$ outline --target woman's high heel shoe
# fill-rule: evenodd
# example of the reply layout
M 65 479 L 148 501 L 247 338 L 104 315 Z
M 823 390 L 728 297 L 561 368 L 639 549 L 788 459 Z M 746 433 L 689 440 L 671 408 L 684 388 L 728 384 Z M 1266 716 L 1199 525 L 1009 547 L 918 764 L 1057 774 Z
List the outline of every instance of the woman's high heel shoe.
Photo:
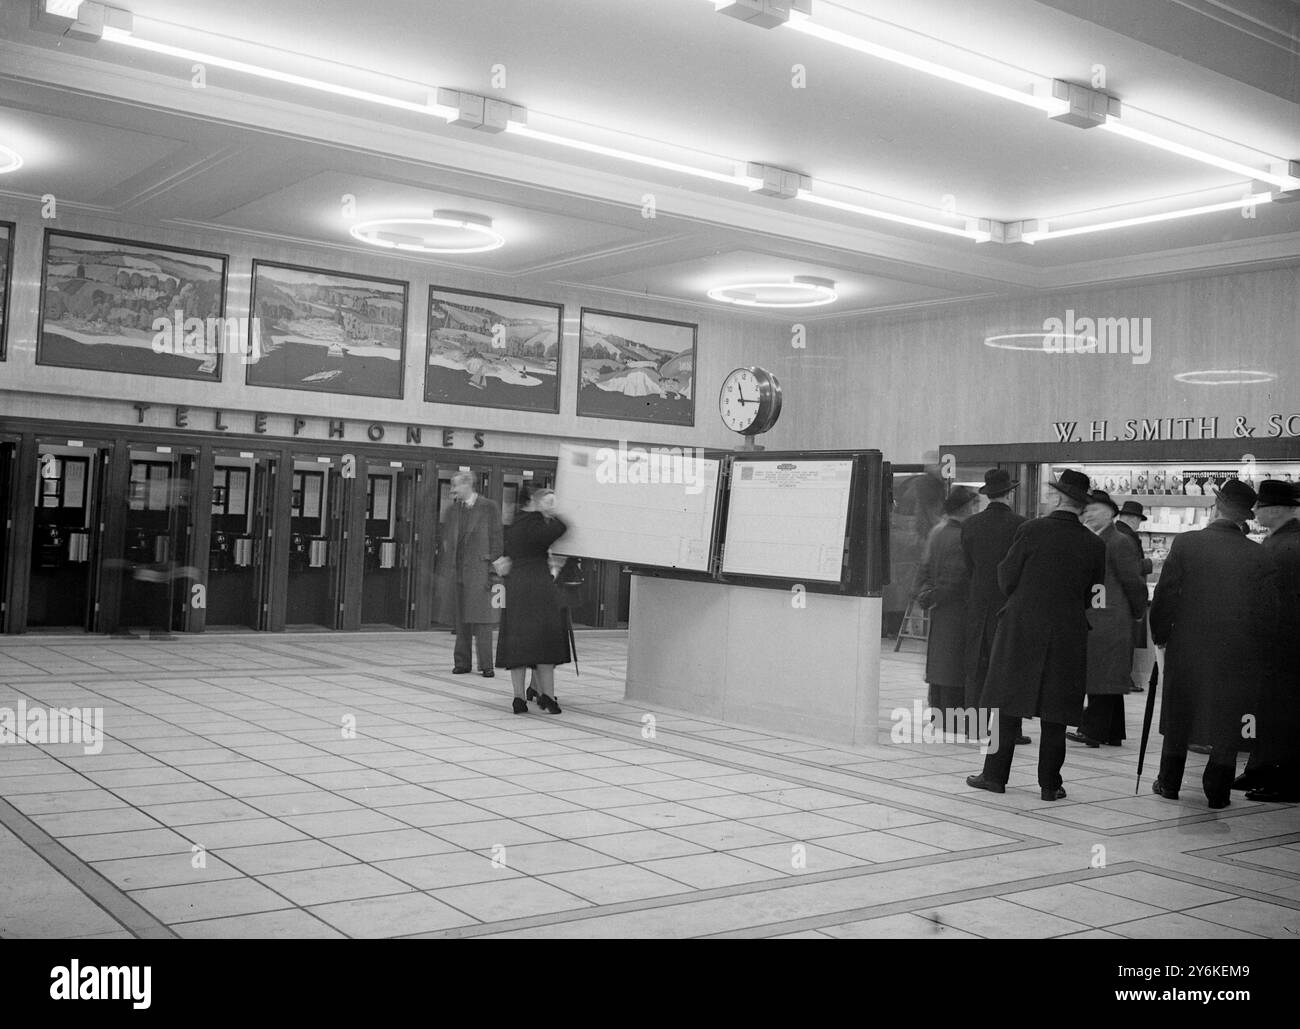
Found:
M 556 699 L 548 695 L 542 694 L 538 702 L 540 708 L 544 711 L 551 714 L 558 714 L 562 713 Z
M 519 698 L 513 698 L 512 709 L 514 714 L 520 714 L 527 713 L 528 711 L 527 703 Z
M 536 689 L 530 685 L 526 691 L 526 701 L 538 702 L 540 696 Z

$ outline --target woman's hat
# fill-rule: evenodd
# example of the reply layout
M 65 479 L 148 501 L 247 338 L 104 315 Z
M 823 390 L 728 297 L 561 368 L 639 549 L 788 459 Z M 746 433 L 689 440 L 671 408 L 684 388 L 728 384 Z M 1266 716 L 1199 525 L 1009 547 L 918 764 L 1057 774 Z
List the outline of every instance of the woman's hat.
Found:
M 1060 474 L 1059 478 L 1048 483 L 1048 485 L 1074 500 L 1078 503 L 1086 505 L 1091 499 L 1089 494 L 1090 480 L 1088 476 L 1078 471 L 1067 469 Z
M 1260 485 L 1256 507 L 1279 506 L 1293 507 L 1300 506 L 1300 498 L 1297 494 L 1295 484 L 1279 480 L 1264 480 Z
M 1124 502 L 1119 512 L 1120 515 L 1132 515 L 1137 517 L 1141 522 L 1149 519 L 1144 513 L 1143 505 L 1137 501 L 1129 500 Z
M 1008 472 L 1004 469 L 996 468 L 984 472 L 985 485 L 977 491 L 992 499 L 1003 495 L 1018 487 L 1019 481 L 1012 481 Z
M 943 513 L 952 514 L 965 507 L 977 498 L 977 494 L 965 486 L 958 485 L 953 488 L 943 503 Z
M 1089 503 L 1101 503 L 1109 506 L 1117 517 L 1120 512 L 1119 506 L 1116 504 L 1108 493 L 1102 490 L 1093 490 L 1089 496 Z

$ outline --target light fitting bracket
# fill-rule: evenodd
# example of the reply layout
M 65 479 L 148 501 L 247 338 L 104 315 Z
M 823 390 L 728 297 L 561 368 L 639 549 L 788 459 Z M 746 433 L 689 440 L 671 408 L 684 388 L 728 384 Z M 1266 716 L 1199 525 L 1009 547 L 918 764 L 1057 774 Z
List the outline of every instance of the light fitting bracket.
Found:
M 789 19 L 792 11 L 811 17 L 812 0 L 716 0 L 717 4 L 715 10 L 719 13 L 745 22 L 758 28 L 774 28 L 786 23 Z
M 1052 81 L 1052 97 L 1069 105 L 1068 110 L 1060 114 L 1051 116 L 1052 120 L 1082 128 L 1091 128 L 1103 124 L 1108 117 L 1117 118 L 1121 116 L 1121 103 L 1119 99 L 1099 90 L 1058 79 Z
M 794 199 L 801 190 L 811 190 L 812 181 L 810 176 L 794 171 L 764 164 L 751 162 L 746 164 L 746 175 L 752 179 L 758 181 L 760 185 L 750 187 L 752 193 L 784 199 Z
M 436 104 L 455 110 L 459 114 L 449 119 L 449 124 L 491 133 L 505 132 L 510 121 L 526 125 L 527 113 L 525 108 L 505 101 L 466 92 L 439 87 L 436 94 Z

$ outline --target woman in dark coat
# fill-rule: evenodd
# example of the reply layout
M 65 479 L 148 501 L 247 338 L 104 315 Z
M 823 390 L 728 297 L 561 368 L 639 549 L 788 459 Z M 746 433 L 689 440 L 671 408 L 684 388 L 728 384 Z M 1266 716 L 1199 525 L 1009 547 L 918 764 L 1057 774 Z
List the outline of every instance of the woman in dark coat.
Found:
M 511 669 L 514 713 L 526 713 L 525 680 L 528 667 L 536 667 L 535 680 L 540 692 L 539 707 L 551 714 L 562 713 L 554 697 L 554 666 L 571 661 L 568 637 L 556 587 L 548 565 L 548 548 L 568 531 L 565 523 L 554 514 L 554 492 L 546 488 L 530 493 L 526 486 L 520 496 L 520 511 L 505 533 L 505 565 L 506 603 L 501 617 L 496 666 Z

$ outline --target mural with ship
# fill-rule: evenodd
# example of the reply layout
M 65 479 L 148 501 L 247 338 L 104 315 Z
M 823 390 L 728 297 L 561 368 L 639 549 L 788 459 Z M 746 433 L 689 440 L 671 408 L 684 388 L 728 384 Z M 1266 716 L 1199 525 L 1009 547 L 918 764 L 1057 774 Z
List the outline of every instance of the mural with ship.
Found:
M 13 227 L 11 223 L 0 223 L 0 360 L 5 356 L 6 338 L 6 321 L 10 280 L 10 271 L 12 260 L 12 249 Z
M 219 381 L 221 373 L 221 352 L 156 351 L 155 319 L 206 319 L 223 317 L 226 260 L 223 256 L 112 239 L 46 231 L 41 316 L 37 350 L 37 364 L 117 372 Z
M 657 422 L 663 424 L 693 426 L 696 325 L 657 320 L 583 309 L 580 328 L 580 378 L 576 414 L 583 416 Z
M 395 399 L 403 396 L 407 283 L 334 273 L 257 261 L 253 262 L 251 355 L 245 382 L 252 385 Z
M 433 287 L 430 291 L 428 350 L 424 400 L 431 402 L 557 413 L 559 409 L 559 343 L 563 309 L 560 305 Z

